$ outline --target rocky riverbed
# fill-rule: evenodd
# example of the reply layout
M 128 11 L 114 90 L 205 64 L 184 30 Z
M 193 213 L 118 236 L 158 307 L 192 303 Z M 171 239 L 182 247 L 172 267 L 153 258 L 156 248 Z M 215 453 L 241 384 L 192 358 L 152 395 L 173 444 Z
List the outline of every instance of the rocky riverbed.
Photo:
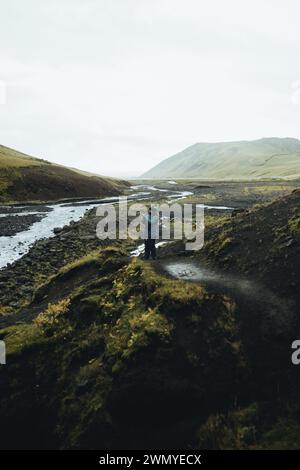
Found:
M 17 215 L 8 215 L 0 218 L 0 237 L 10 237 L 18 233 L 29 229 L 33 224 L 42 220 L 46 216 L 42 214 L 31 214 L 23 215 L 19 214 Z
M 95 209 L 90 211 L 84 219 L 77 222 L 71 222 L 71 224 L 62 228 L 57 235 L 36 241 L 29 251 L 13 263 L 8 265 L 5 269 L 0 270 L 0 306 L 5 307 L 6 310 L 13 312 L 29 300 L 35 287 L 46 280 L 50 276 L 54 274 L 64 265 L 100 246 L 101 242 L 96 236 L 96 224 L 98 220 L 95 216 Z M 21 253 L 23 248 L 21 243 L 18 248 Z
M 14 205 L 0 205 L 0 215 L 20 214 L 25 213 L 31 212 L 38 213 L 38 212 L 42 213 L 51 212 L 53 209 L 50 204 L 48 205 L 30 204 L 22 205 L 16 204 Z

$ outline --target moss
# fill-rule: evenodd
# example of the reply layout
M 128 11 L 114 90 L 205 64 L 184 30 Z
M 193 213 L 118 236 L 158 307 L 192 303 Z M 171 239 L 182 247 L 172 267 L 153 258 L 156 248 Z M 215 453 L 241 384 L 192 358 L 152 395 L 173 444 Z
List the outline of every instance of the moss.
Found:
M 272 428 L 263 434 L 257 447 L 262 449 L 277 450 L 294 450 L 300 448 L 300 423 L 296 421 L 293 417 L 283 416 L 285 417 L 280 417 L 272 427 Z
M 96 250 L 92 252 L 63 266 L 59 271 L 58 275 L 63 274 L 65 274 L 71 271 L 89 264 L 92 262 L 99 262 L 99 254 L 100 254 L 99 250 Z
M 59 269 L 57 273 L 51 276 L 44 282 L 37 282 L 33 297 L 36 302 L 46 297 L 51 289 L 56 291 L 56 295 L 64 296 L 67 293 L 73 296 L 78 295 L 84 290 L 86 284 L 98 278 L 98 285 L 107 283 L 107 279 L 104 273 L 110 274 L 125 264 L 124 257 L 124 250 L 119 247 L 108 247 L 94 250 L 85 255 L 78 258 L 66 264 Z M 103 277 L 99 280 L 98 276 L 102 273 Z M 72 285 L 70 281 L 72 278 Z
M 206 295 L 204 288 L 195 284 L 188 285 L 184 282 L 176 282 L 168 279 L 162 285 L 158 287 L 154 294 L 150 298 L 154 304 L 157 302 L 163 312 L 171 316 L 180 313 L 184 313 L 189 314 L 191 311 L 201 307 Z
M 118 361 L 118 369 L 120 366 L 120 359 L 128 359 L 133 354 L 143 348 L 148 346 L 149 342 L 155 336 L 163 341 L 167 340 L 170 336 L 171 326 L 165 318 L 157 312 L 151 309 L 140 312 L 132 311 L 133 303 L 129 307 L 129 312 L 122 315 L 122 316 L 110 330 L 106 340 L 106 351 L 109 356 L 116 356 L 120 358 Z
M 209 417 L 205 424 L 201 426 L 198 432 L 198 447 L 204 449 L 213 449 L 217 450 L 224 449 L 245 449 L 253 446 L 256 442 L 257 429 L 258 411 L 258 405 L 254 403 L 249 406 L 249 407 L 239 410 L 231 412 L 227 415 L 221 414 L 213 415 Z
M 247 449 L 258 450 L 264 449 L 275 450 L 291 450 L 300 448 L 300 426 L 299 421 L 295 418 L 298 414 L 298 405 L 291 405 L 285 402 L 280 409 L 276 403 L 270 411 L 269 405 L 265 403 L 253 403 L 247 407 L 232 411 L 226 414 L 221 414 L 211 415 L 203 425 L 198 429 L 198 446 L 202 449 L 227 449 L 243 450 Z
M 291 233 L 296 235 L 297 233 L 299 236 L 300 228 L 300 216 L 298 215 L 294 215 L 288 222 L 288 228 Z
M 66 316 L 68 312 L 70 303 L 70 299 L 67 298 L 62 300 L 55 304 L 49 304 L 46 310 L 38 315 L 34 321 L 34 324 L 38 326 L 47 336 L 63 332 L 63 334 L 71 333 L 71 327 L 69 322 L 67 321 Z
M 4 316 L 10 313 L 13 313 L 14 309 L 12 307 L 8 306 L 0 305 L 0 317 L 3 316 Z
M 218 251 L 223 251 L 230 246 L 233 242 L 233 238 L 231 237 L 225 237 L 227 238 L 223 238 L 218 248 Z
M 204 247 L 205 252 L 207 252 L 214 256 L 222 256 L 228 252 L 231 248 L 232 247 L 237 244 L 236 240 L 233 236 L 229 236 L 227 232 L 225 226 L 223 229 L 218 226 L 218 229 L 222 231 L 218 237 L 212 240 L 208 240 Z
M 27 349 L 40 344 L 43 340 L 43 335 L 40 329 L 34 324 L 27 324 L 25 325 L 20 325 L 12 326 L 8 328 L 0 330 L 0 337 L 5 340 L 7 352 L 8 357 L 15 354 L 21 354 Z
M 155 429 L 166 429 L 158 442 L 162 445 L 170 430 L 174 428 L 176 437 L 171 443 L 182 442 L 181 426 L 182 418 L 193 422 L 201 416 L 213 411 L 220 401 L 229 404 L 242 367 L 239 357 L 242 353 L 234 312 L 234 303 L 227 297 L 209 294 L 200 286 L 172 280 L 155 273 L 150 265 L 135 259 L 120 266 L 114 263 L 120 258 L 120 250 L 114 249 L 98 252 L 71 267 L 68 278 L 52 278 L 47 287 L 50 303 L 32 324 L 16 326 L 2 333 L 8 342 L 8 363 L 11 355 L 18 353 L 18 359 L 9 368 L 4 392 L 6 399 L 1 411 L 5 428 L 11 428 L 5 439 L 12 439 L 17 446 L 24 439 L 25 425 L 12 434 L 22 409 L 25 424 L 31 418 L 33 427 L 26 437 L 28 446 L 35 445 L 68 448 L 111 448 L 120 445 L 151 445 L 149 436 L 155 436 Z M 77 267 L 88 264 L 95 257 L 111 263 L 111 271 L 102 275 L 103 262 L 92 278 L 78 286 L 74 281 L 78 273 Z M 56 289 L 62 279 L 66 282 L 60 290 L 68 290 L 68 295 L 55 301 Z M 188 430 L 188 439 L 192 441 L 192 430 Z M 24 403 L 29 404 L 25 413 Z

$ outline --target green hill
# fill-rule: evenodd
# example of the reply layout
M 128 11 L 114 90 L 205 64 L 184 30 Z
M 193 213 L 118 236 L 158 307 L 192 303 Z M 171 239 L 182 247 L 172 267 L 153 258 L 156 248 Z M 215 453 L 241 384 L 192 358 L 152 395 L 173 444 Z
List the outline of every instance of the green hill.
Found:
M 95 197 L 115 195 L 120 193 L 128 184 L 127 182 L 91 174 L 89 173 L 55 164 L 48 161 L 30 156 L 4 146 L 0 145 L 0 202 L 27 201 L 47 201 L 65 198 Z
M 286 178 L 296 178 L 300 177 L 300 140 L 291 138 L 264 138 L 253 141 L 246 141 L 211 143 L 197 143 L 174 155 L 166 159 L 142 175 L 142 177 L 149 178 L 192 178 L 225 180 L 238 179 Z

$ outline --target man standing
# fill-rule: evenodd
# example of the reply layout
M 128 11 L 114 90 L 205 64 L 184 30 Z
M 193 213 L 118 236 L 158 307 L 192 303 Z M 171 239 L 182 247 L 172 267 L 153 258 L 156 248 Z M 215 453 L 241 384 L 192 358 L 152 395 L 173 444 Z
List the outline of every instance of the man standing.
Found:
M 159 239 L 159 219 L 152 208 L 149 206 L 148 213 L 144 217 L 144 224 L 145 246 L 145 259 L 149 259 L 150 255 L 154 259 L 156 259 L 156 251 L 155 242 L 158 237 Z

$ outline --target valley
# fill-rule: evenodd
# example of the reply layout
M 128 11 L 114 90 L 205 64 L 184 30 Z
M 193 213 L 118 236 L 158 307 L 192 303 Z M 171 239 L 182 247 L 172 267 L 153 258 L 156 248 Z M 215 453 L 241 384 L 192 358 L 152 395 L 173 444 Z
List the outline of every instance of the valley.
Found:
M 299 3 L 294 0 L 258 2 L 176 0 L 54 1 L 1 1 L 0 62 L 0 452 L 9 454 L 9 462 L 33 467 L 43 465 L 42 455 L 50 466 L 74 464 L 89 468 L 104 465 L 135 469 L 144 464 L 213 464 L 217 466 L 255 464 L 290 464 L 291 450 L 300 450 L 300 66 Z
M 126 191 L 132 202 L 162 202 L 168 200 L 205 204 L 205 245 L 199 252 L 185 252 L 182 241 L 171 241 L 158 247 L 158 261 L 144 261 L 140 250 L 133 256 L 140 242 L 131 240 L 100 240 L 95 237 L 97 204 L 106 203 L 106 199 L 49 205 L 40 224 L 56 210 L 73 211 L 68 224 L 57 222 L 46 235 L 29 243 L 26 252 L 18 255 L 13 262 L 0 270 L 0 337 L 7 345 L 7 364 L 1 374 L 0 384 L 2 395 L 0 410 L 5 432 L 1 437 L 2 446 L 86 449 L 100 448 L 113 449 L 123 445 L 128 449 L 199 448 L 299 448 L 298 393 L 300 389 L 298 374 L 290 359 L 290 346 L 299 331 L 299 265 L 299 182 L 218 183 L 197 181 L 134 181 Z M 2 210 L 11 216 L 15 206 L 6 207 Z M 15 234 L 12 238 L 28 233 L 31 229 Z

